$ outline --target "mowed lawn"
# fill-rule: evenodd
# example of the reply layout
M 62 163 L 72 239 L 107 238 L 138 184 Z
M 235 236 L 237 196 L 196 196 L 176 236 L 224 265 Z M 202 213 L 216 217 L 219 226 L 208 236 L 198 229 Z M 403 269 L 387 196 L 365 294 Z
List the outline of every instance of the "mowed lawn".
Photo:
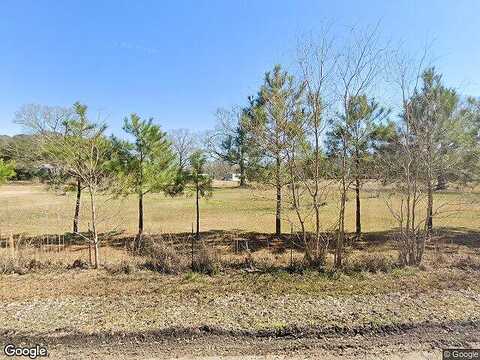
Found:
M 75 199 L 75 193 L 62 194 L 48 189 L 45 185 L 26 183 L 11 183 L 0 186 L 0 233 L 3 235 L 24 233 L 29 234 L 60 234 L 71 230 Z M 218 183 L 211 199 L 201 201 L 201 231 L 218 230 L 270 233 L 274 231 L 274 218 L 275 210 L 274 195 L 273 191 L 248 188 L 242 189 L 230 184 Z M 194 197 L 189 196 L 167 197 L 162 194 L 150 194 L 145 199 L 145 228 L 147 233 L 163 233 L 190 232 L 195 219 Z M 442 205 L 442 213 L 435 221 L 435 226 L 480 230 L 480 201 L 478 193 L 467 193 L 447 192 L 434 195 L 436 205 Z M 128 233 L 135 233 L 137 224 L 137 202 L 134 196 L 114 199 L 109 196 L 101 196 L 98 205 L 99 231 L 124 231 Z M 364 232 L 380 232 L 393 229 L 396 224 L 386 204 L 386 194 L 370 184 L 362 194 L 362 223 Z M 322 209 L 322 223 L 325 229 L 330 229 L 335 226 L 338 210 L 338 202 L 333 188 Z M 89 224 L 89 212 L 87 195 L 85 192 L 83 198 L 80 230 L 87 231 Z M 283 219 L 284 232 L 289 232 L 291 227 L 290 223 L 296 224 L 296 217 L 286 203 Z M 351 193 L 347 206 L 347 227 L 350 231 L 354 229 L 354 197 Z M 394 199 L 394 204 L 398 206 L 398 199 Z

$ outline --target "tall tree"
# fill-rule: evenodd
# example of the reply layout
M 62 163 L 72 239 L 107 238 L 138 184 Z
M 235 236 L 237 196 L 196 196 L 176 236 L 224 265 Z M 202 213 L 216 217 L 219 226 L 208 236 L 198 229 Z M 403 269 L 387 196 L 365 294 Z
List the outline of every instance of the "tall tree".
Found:
M 323 147 L 324 133 L 330 108 L 334 102 L 334 96 L 333 89 L 335 70 L 338 59 L 338 55 L 333 50 L 333 40 L 329 34 L 328 29 L 324 29 L 319 39 L 306 39 L 298 45 L 298 63 L 300 68 L 301 80 L 305 86 L 305 124 L 306 141 L 300 149 L 303 159 L 301 166 L 296 168 L 301 184 L 305 188 L 313 210 L 315 229 L 313 243 L 306 244 L 305 253 L 307 260 L 311 259 L 314 263 L 325 266 L 330 237 L 322 235 L 322 225 L 320 213 L 322 205 L 325 201 L 327 192 L 330 187 L 331 171 L 329 164 L 326 160 Z
M 369 162 L 376 142 L 383 140 L 379 137 L 383 132 L 378 130 L 381 125 L 380 121 L 384 119 L 388 112 L 377 103 L 374 99 L 370 100 L 366 95 L 358 95 L 350 98 L 348 102 L 348 116 L 338 121 L 333 121 L 332 128 L 327 135 L 327 144 L 329 155 L 335 157 L 345 149 L 348 160 L 348 164 L 352 167 L 351 174 L 355 195 L 355 232 L 357 239 L 361 237 L 361 205 L 360 194 L 362 183 L 367 177 L 373 177 L 369 166 Z
M 427 190 L 427 214 L 425 226 L 429 234 L 433 230 L 434 198 L 435 182 L 439 179 L 444 179 L 447 172 L 456 168 L 461 163 L 461 159 L 458 155 L 463 154 L 460 144 L 457 130 L 461 130 L 455 125 L 462 119 L 455 114 L 459 103 L 459 98 L 455 91 L 443 86 L 441 75 L 436 72 L 434 68 L 429 68 L 421 75 L 422 88 L 415 92 L 410 99 L 411 122 L 412 132 L 418 147 L 419 156 L 424 164 L 422 177 Z M 454 147 L 455 151 L 451 151 Z
M 351 117 L 358 115 L 353 110 L 357 106 L 353 106 L 362 95 L 368 95 L 381 70 L 380 61 L 384 52 L 383 48 L 378 45 L 378 34 L 376 28 L 372 31 L 363 33 L 353 30 L 350 35 L 351 39 L 340 55 L 337 64 L 337 73 L 338 79 L 337 92 L 339 103 L 339 110 L 333 120 L 335 128 L 346 128 L 351 124 L 356 122 Z M 345 131 L 344 133 L 340 133 L 338 160 L 336 176 L 339 182 L 340 198 L 338 222 L 338 231 L 334 261 L 336 269 L 342 266 L 345 239 L 345 217 L 347 194 L 352 184 L 352 177 L 353 171 L 352 160 L 348 153 L 352 146 L 352 140 Z
M 281 236 L 282 206 L 282 190 L 286 181 L 284 163 L 288 146 L 286 140 L 289 124 L 295 117 L 301 104 L 304 87 L 295 85 L 293 76 L 282 70 L 281 65 L 276 65 L 272 71 L 265 74 L 264 82 L 256 99 L 254 100 L 245 123 L 248 130 L 255 144 L 265 156 L 265 163 L 268 175 L 263 180 L 275 187 L 276 195 L 275 236 Z
M 52 134 L 46 146 L 46 150 L 53 159 L 55 159 L 56 166 L 62 167 L 64 172 L 75 178 L 79 178 L 89 195 L 90 214 L 89 247 L 93 245 L 94 253 L 94 259 L 93 263 L 96 269 L 100 263 L 98 227 L 97 199 L 99 194 L 111 185 L 111 175 L 109 166 L 112 156 L 112 144 L 104 135 L 106 129 L 106 125 L 91 123 L 87 117 L 87 107 L 79 103 L 74 103 L 74 110 L 76 114 L 76 118 L 66 121 L 65 126 L 67 130 L 65 134 Z M 88 131 L 84 130 L 88 127 Z
M 170 186 L 174 178 L 176 171 L 174 164 L 175 157 L 172 152 L 171 145 L 167 138 L 166 132 L 165 134 L 158 125 L 153 124 L 153 119 L 146 120 L 142 120 L 138 115 L 133 113 L 129 118 L 125 118 L 123 128 L 125 132 L 133 137 L 133 142 L 123 142 L 114 138 L 114 143 L 119 151 L 116 151 L 116 157 L 114 161 L 118 176 L 118 181 L 116 190 L 124 194 L 136 194 L 138 198 L 138 230 L 135 248 L 138 249 L 141 245 L 144 228 L 144 196 L 152 192 L 163 191 Z
M 60 137 L 72 136 L 76 137 L 78 142 L 81 142 L 95 127 L 95 125 L 89 122 L 87 118 L 87 107 L 77 102 L 74 106 L 74 113 L 75 117 L 70 116 L 70 120 L 65 120 L 63 124 L 64 132 L 54 136 L 46 135 L 48 147 L 48 141 L 57 141 L 56 139 L 60 134 Z M 76 184 L 76 198 L 72 232 L 77 234 L 79 231 L 80 211 L 83 186 L 81 176 L 75 176 Z M 79 162 L 81 158 L 81 154 L 77 153 Z

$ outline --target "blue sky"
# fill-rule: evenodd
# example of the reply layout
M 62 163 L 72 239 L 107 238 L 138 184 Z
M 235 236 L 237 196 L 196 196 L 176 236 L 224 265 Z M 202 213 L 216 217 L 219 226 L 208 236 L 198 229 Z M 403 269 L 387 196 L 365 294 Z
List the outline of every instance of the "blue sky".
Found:
M 12 121 L 15 111 L 24 103 L 68 106 L 77 100 L 88 105 L 94 118 L 100 113 L 110 126 L 111 131 L 118 133 L 124 116 L 134 111 L 145 117 L 153 117 L 165 129 L 184 127 L 202 131 L 215 125 L 215 109 L 245 103 L 247 96 L 256 92 L 264 73 L 279 62 L 290 68 L 294 62 L 296 42 L 299 36 L 309 33 L 315 34 L 327 23 L 333 23 L 339 32 L 351 25 L 362 27 L 373 26 L 380 20 L 382 35 L 395 42 L 402 41 L 414 52 L 432 40 L 437 67 L 448 84 L 457 88 L 463 93 L 480 96 L 480 33 L 479 28 L 480 0 L 378 1 L 281 1 L 242 0 L 206 1 L 100 1 L 80 1 L 2 0 L 0 7 L 0 134 L 12 134 L 22 132 Z

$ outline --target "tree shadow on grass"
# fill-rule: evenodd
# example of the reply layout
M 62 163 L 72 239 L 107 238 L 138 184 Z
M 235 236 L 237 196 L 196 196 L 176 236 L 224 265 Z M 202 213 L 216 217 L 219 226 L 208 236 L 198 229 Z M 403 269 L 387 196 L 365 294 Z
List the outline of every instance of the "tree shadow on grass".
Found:
M 474 249 L 480 249 L 480 230 L 476 230 L 468 228 L 462 227 L 440 227 L 435 230 L 435 234 L 438 238 L 439 243 L 443 244 L 458 245 L 465 246 Z
M 281 253 L 292 249 L 302 251 L 304 246 L 300 234 L 285 234 L 278 236 L 272 233 L 252 232 L 236 229 L 228 230 L 215 229 L 201 232 L 199 240 L 190 232 L 151 234 L 145 234 L 144 237 L 156 242 L 167 242 L 178 248 L 189 248 L 192 244 L 197 247 L 203 244 L 212 248 L 229 247 L 233 252 L 269 250 L 274 253 Z M 431 242 L 427 243 L 427 248 L 432 248 L 438 244 L 465 246 L 476 249 L 480 248 L 480 231 L 461 227 L 443 227 L 434 229 L 434 235 Z M 48 243 L 52 247 L 59 245 L 67 247 L 88 245 L 89 232 L 79 234 L 66 233 L 62 234 L 47 234 L 31 236 L 24 234 L 16 234 L 12 236 L 17 243 L 27 244 L 31 246 L 43 246 Z M 384 249 L 393 249 L 397 247 L 395 236 L 399 229 L 391 229 L 391 230 L 363 233 L 360 239 L 355 239 L 355 234 L 351 233 L 347 234 L 347 245 L 354 249 L 365 250 L 380 247 Z M 100 247 L 108 246 L 116 248 L 129 248 L 137 235 L 117 231 L 99 233 Z M 323 238 L 329 238 L 331 248 L 335 245 L 336 233 L 321 233 Z M 8 238 L 4 237 L 0 243 L 0 247 L 8 247 Z

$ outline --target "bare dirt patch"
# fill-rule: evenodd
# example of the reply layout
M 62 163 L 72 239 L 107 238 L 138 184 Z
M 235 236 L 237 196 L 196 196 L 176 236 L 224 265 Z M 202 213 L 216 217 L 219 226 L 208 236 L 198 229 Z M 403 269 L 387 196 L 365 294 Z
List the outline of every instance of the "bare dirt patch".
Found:
M 224 274 L 211 277 L 197 274 L 167 276 L 149 272 L 139 272 L 128 275 L 111 275 L 104 271 L 74 270 L 54 274 L 41 273 L 0 277 L 0 342 L 48 343 L 52 358 L 65 359 L 160 359 L 182 357 L 186 359 L 214 356 L 275 356 L 289 358 L 375 358 L 380 354 L 393 358 L 399 354 L 411 356 L 435 356 L 442 347 L 468 347 L 480 342 L 480 290 L 477 280 L 479 272 L 456 269 L 438 269 L 429 271 L 407 271 L 385 274 L 344 275 L 334 278 L 318 273 L 302 275 L 280 274 Z

